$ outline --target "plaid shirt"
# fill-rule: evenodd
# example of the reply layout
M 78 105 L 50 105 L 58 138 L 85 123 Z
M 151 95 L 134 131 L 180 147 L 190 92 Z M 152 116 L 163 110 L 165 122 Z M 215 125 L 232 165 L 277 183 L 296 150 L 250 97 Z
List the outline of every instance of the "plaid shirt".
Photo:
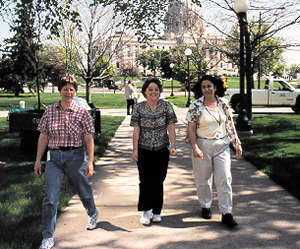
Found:
M 83 139 L 84 135 L 94 133 L 93 119 L 92 118 L 88 111 L 81 107 L 80 107 L 73 102 L 70 108 L 63 110 L 59 102 L 58 102 L 49 106 L 43 115 L 39 123 L 37 130 L 43 133 L 48 135 L 48 148 L 63 147 L 68 147 L 70 146 L 79 147 L 83 146 Z

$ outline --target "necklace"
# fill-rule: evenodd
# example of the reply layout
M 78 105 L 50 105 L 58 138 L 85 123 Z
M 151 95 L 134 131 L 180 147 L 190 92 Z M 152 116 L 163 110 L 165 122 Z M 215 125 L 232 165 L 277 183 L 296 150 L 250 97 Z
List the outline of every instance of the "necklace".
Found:
M 214 97 L 214 99 L 204 99 L 204 105 L 210 107 L 217 107 L 217 101 Z
M 217 110 L 219 116 L 218 119 L 215 117 L 216 116 L 212 114 L 208 109 L 206 105 L 205 104 L 205 108 L 207 112 L 208 112 L 210 116 L 214 118 L 214 120 L 219 124 L 217 125 L 221 126 L 221 117 L 218 107 Z

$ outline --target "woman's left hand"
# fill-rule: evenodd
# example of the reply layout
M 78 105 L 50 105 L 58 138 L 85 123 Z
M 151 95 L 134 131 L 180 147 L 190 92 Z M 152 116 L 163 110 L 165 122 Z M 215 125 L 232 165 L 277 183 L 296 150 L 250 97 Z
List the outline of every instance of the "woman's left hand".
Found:
M 92 162 L 88 162 L 86 166 L 86 175 L 88 178 L 92 176 L 94 172 L 94 167 Z
M 170 149 L 170 155 L 172 156 L 176 156 L 177 152 L 176 148 L 172 147 Z
M 242 149 L 241 144 L 236 144 L 236 156 L 239 160 L 242 156 Z

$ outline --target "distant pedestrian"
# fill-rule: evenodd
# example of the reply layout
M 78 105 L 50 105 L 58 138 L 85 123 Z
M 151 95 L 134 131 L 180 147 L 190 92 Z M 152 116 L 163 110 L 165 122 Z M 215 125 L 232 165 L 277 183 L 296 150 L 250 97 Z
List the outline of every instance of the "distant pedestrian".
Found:
M 264 89 L 269 89 L 270 84 L 270 80 L 268 79 L 266 79 Z
M 131 79 L 130 81 L 129 79 L 128 84 L 125 88 L 125 96 L 127 103 L 127 115 L 130 115 L 131 114 L 130 109 L 133 110 L 134 102 L 134 96 L 135 90 L 132 84 Z
M 133 95 L 134 105 L 137 104 L 138 94 L 137 88 L 135 83 L 132 83 L 133 88 L 134 90 Z
M 59 194 L 62 181 L 65 173 L 75 188 L 88 215 L 88 222 L 86 228 L 90 230 L 95 228 L 98 215 L 95 205 L 92 189 L 87 178 L 93 175 L 94 142 L 93 137 L 94 129 L 92 117 L 87 110 L 77 105 L 73 99 L 76 95 L 78 85 L 74 77 L 68 75 L 62 79 L 58 88 L 62 99 L 58 102 L 49 106 L 43 115 L 38 127 L 40 134 L 34 170 L 36 175 L 40 176 L 42 173 L 41 159 L 47 147 L 50 153 L 50 159 L 46 162 L 45 175 L 45 183 L 46 187 L 42 207 L 42 232 L 43 240 L 40 249 L 51 249 L 54 245 L 53 235 L 55 230 L 57 210 L 59 202 Z M 87 152 L 88 158 L 86 157 Z
M 142 88 L 142 93 L 147 100 L 137 103 L 132 114 L 130 125 L 134 127 L 133 136 L 133 146 L 132 159 L 137 162 L 140 183 L 139 186 L 139 192 L 138 211 L 144 211 L 139 221 L 145 225 L 149 225 L 152 217 L 152 222 L 160 222 L 161 218 L 160 214 L 163 206 L 163 183 L 166 177 L 167 173 L 169 159 L 169 155 L 176 156 L 176 148 L 175 143 L 176 137 L 174 124 L 177 122 L 177 117 L 170 102 L 159 98 L 162 91 L 162 86 L 159 80 L 155 78 L 151 78 L 146 80 Z
M 230 149 L 229 145 L 232 140 L 236 151 L 236 157 L 239 158 L 242 156 L 242 149 L 241 144 L 236 132 L 231 113 L 230 114 L 228 103 L 224 97 L 224 86 L 221 79 L 211 76 L 205 76 L 195 85 L 194 90 L 196 100 L 191 104 L 187 113 L 188 129 L 189 138 L 192 146 L 192 161 L 194 174 L 198 197 L 202 211 L 202 217 L 206 219 L 211 219 L 212 191 L 213 179 L 216 186 L 218 197 L 219 209 L 222 214 L 222 223 L 231 228 L 235 227 L 237 224 L 232 215 L 232 190 L 231 183 L 232 179 L 231 172 L 231 166 Z

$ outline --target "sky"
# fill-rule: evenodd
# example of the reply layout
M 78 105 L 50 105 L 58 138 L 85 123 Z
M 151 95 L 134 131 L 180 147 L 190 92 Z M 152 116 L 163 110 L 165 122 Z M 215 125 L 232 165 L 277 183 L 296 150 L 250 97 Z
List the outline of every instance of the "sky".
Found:
M 296 64 L 300 64 L 300 47 L 293 47 L 288 49 L 283 53 L 283 57 L 287 64 L 287 65 Z M 0 44 L 6 38 L 7 38 L 11 37 L 9 29 L 9 27 L 6 23 L 2 22 L 0 22 Z M 298 32 L 291 32 L 294 33 L 292 34 L 289 34 L 289 38 L 290 38 L 293 40 L 298 40 L 299 44 L 300 42 L 300 36 Z M 291 36 L 294 34 L 295 35 L 296 37 Z

